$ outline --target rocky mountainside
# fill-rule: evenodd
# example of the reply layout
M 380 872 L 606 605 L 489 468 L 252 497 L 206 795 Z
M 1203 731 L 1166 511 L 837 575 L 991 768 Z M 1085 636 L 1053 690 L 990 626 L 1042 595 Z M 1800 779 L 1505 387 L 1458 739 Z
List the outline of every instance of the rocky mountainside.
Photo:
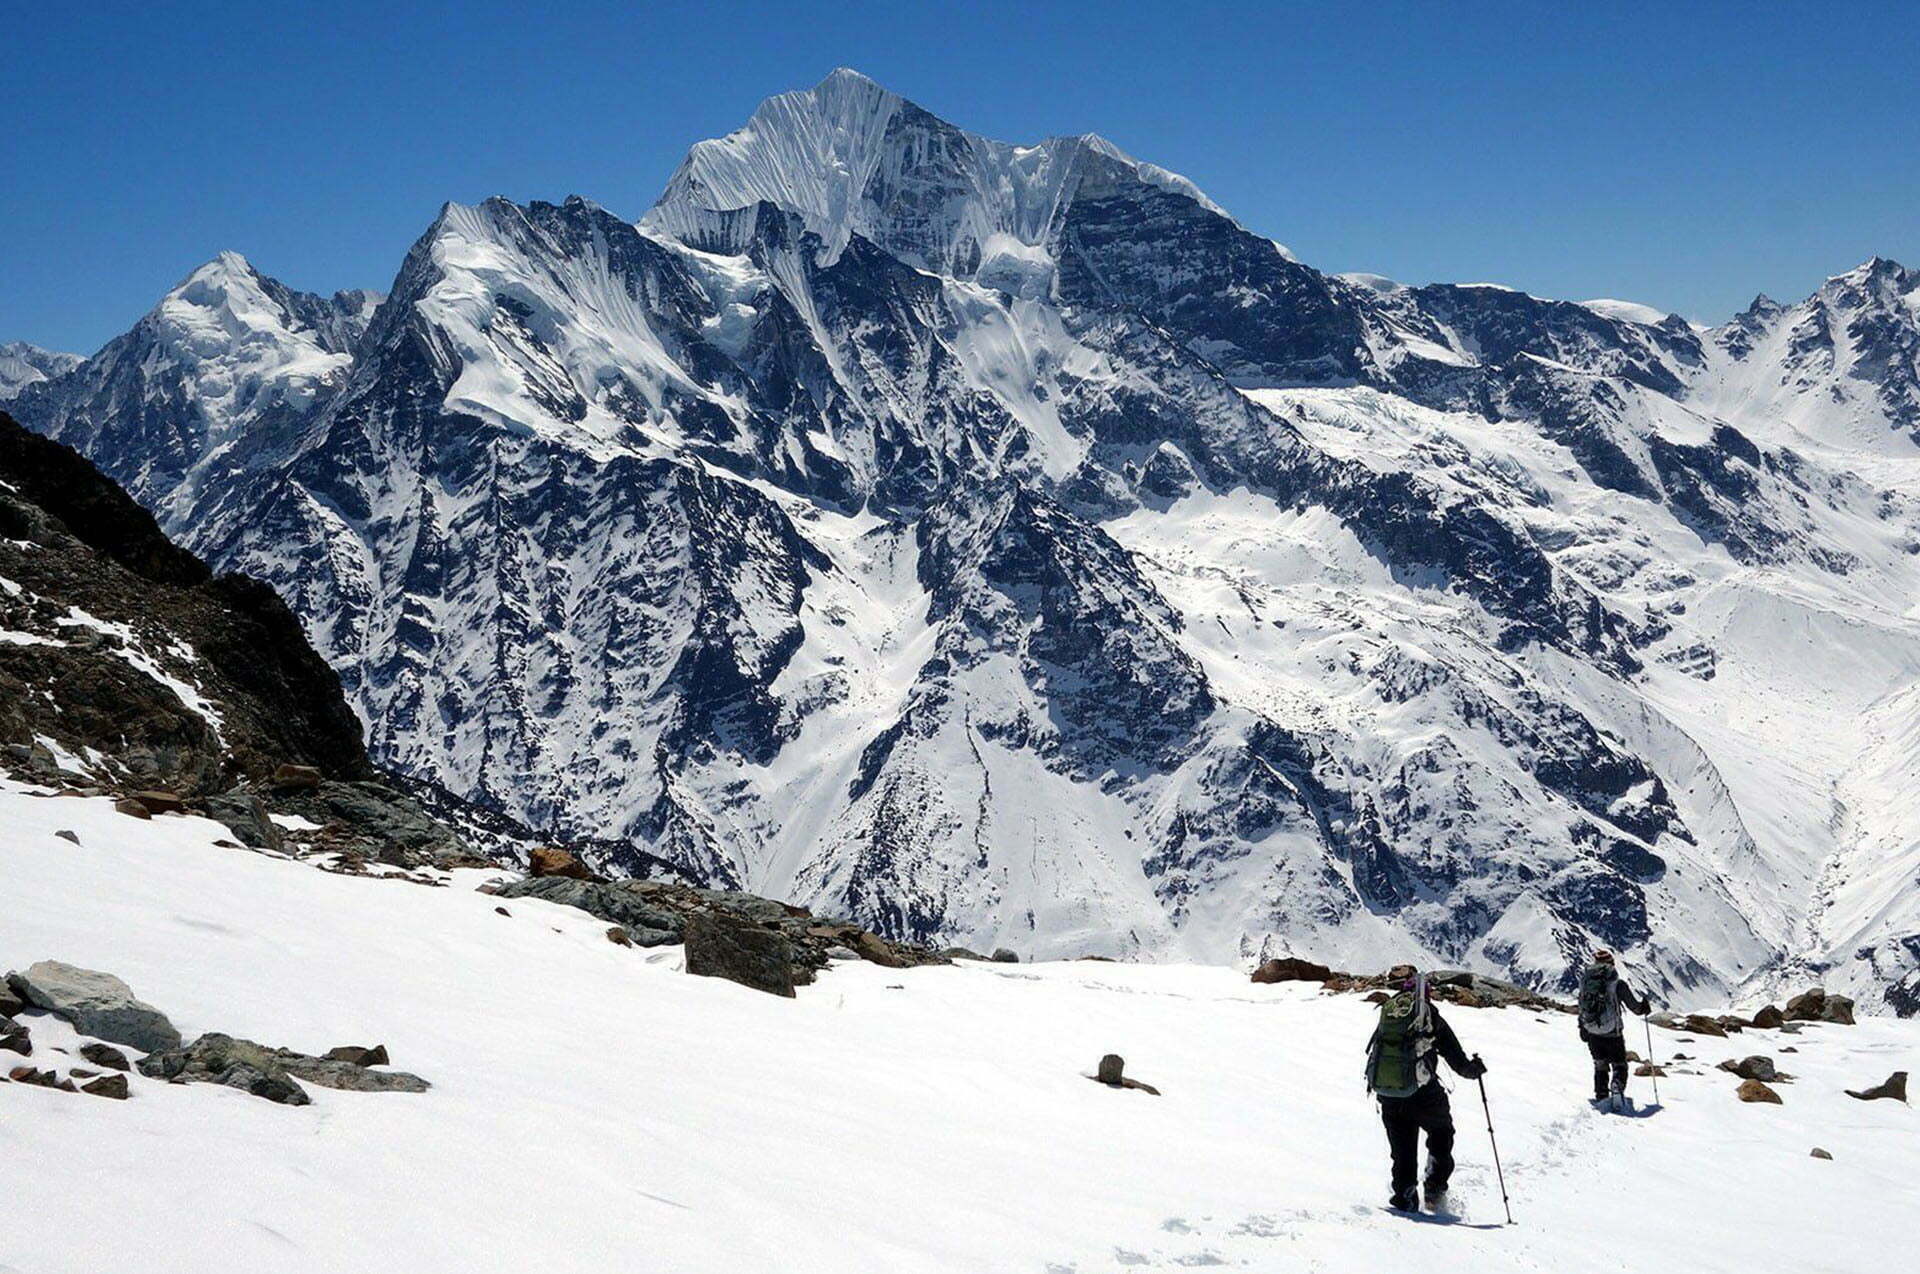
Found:
M 597 867 L 637 871 L 652 854 L 705 881 L 805 903 L 902 939 L 1037 951 L 1251 960 L 1292 950 L 1355 966 L 1406 953 L 1559 987 L 1592 941 L 1623 949 L 1673 987 L 1715 991 L 1812 972 L 1870 1002 L 1920 1009 L 1920 908 L 1910 887 L 1920 826 L 1898 779 L 1917 749 L 1920 282 L 1876 260 L 1790 308 L 1764 301 L 1713 331 L 1617 302 L 1552 302 L 1507 289 L 1325 275 L 1242 227 L 1188 182 L 1088 136 L 1015 147 L 970 135 L 849 71 L 812 89 L 770 99 L 737 134 L 697 145 L 638 224 L 586 202 L 448 205 L 408 254 L 387 295 L 302 296 L 223 255 L 92 360 L 17 396 L 20 418 L 94 456 L 194 551 L 272 583 L 340 676 L 378 761 L 558 835 L 604 838 Z
M 81 356 L 46 350 L 21 340 L 0 344 L 0 402 L 17 395 L 29 385 L 62 375 L 84 361 Z

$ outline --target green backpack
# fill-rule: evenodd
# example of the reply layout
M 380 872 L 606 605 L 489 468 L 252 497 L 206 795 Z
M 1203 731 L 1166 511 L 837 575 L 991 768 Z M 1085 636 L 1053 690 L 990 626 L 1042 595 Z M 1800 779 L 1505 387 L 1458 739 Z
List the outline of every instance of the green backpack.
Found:
M 1433 1077 L 1432 1059 L 1433 1034 L 1425 1007 L 1424 981 L 1413 990 L 1400 992 L 1381 1004 L 1378 1023 L 1369 1047 L 1367 1078 L 1369 1091 L 1381 1097 L 1402 1098 L 1412 1096 Z

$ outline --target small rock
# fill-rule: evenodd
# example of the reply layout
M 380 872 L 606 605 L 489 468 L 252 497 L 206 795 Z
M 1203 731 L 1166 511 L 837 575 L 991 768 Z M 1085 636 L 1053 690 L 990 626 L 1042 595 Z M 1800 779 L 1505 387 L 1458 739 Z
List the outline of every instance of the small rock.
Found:
M 115 1073 L 94 1079 L 82 1086 L 81 1091 L 87 1094 L 118 1100 L 126 1100 L 129 1095 L 128 1077 L 124 1074 Z
M 59 829 L 53 834 L 58 838 L 65 840 L 77 846 L 81 844 L 80 840 L 76 832 L 69 829 Z
M 1874 1087 L 1862 1090 L 1846 1090 L 1848 1095 L 1859 1100 L 1893 1099 L 1903 1102 L 1907 1101 L 1907 1085 L 1908 1071 L 1896 1071 L 1885 1081 Z
M 13 1082 L 44 1087 L 57 1087 L 58 1081 L 55 1073 L 28 1066 L 12 1068 L 7 1075 Z
M 1784 1104 L 1779 1095 L 1765 1083 L 1757 1079 L 1747 1078 L 1741 1083 L 1737 1091 L 1738 1100 L 1747 1103 Z
M 1830 1161 L 1833 1160 L 1833 1155 L 1823 1148 L 1815 1147 L 1810 1151 L 1810 1157 L 1817 1159 Z
M 110 1045 L 98 1042 L 89 1042 L 81 1046 L 80 1051 L 81 1056 L 92 1063 L 112 1070 L 125 1071 L 130 1070 L 130 1064 L 124 1053 Z
M 501 916 L 511 917 L 511 912 L 503 906 L 496 906 L 494 909 L 495 913 Z
M 615 925 L 607 929 L 606 934 L 607 939 L 616 945 L 629 948 L 633 946 L 632 940 L 624 927 Z
M 8 981 L 18 995 L 72 1023 L 83 1034 L 149 1052 L 180 1046 L 181 1036 L 161 1011 L 135 998 L 127 984 L 111 974 L 80 968 L 56 961 L 40 961 L 22 973 L 9 973 Z
M 989 958 L 991 962 L 1000 963 L 1020 963 L 1018 954 L 1006 947 L 996 947 Z
M 574 854 L 557 847 L 541 847 L 532 851 L 529 860 L 528 876 L 536 878 L 561 877 L 582 880 L 594 880 L 594 875 Z
M 1306 960 L 1292 957 L 1285 957 L 1265 960 L 1251 973 L 1251 981 L 1258 984 L 1273 984 L 1296 981 L 1324 982 L 1333 978 L 1333 971 L 1327 966 Z
M 101 1073 L 87 1068 L 73 1067 L 69 1069 L 69 1074 L 72 1078 L 79 1079 L 90 1079 L 97 1076 Z
M 1738 1061 L 1730 1059 L 1719 1064 L 1718 1069 L 1735 1074 L 1743 1079 L 1770 1082 L 1781 1079 L 1771 1058 L 1763 1055 L 1752 1055 Z
M 1758 1011 L 1751 1020 L 1751 1025 L 1757 1029 L 1778 1029 L 1785 1021 L 1785 1015 L 1779 1007 L 1769 1004 Z
M 1719 1016 L 1715 1019 L 1727 1034 L 1743 1033 L 1748 1024 L 1747 1020 L 1737 1015 L 1727 1014 Z
M 276 767 L 269 781 L 270 786 L 283 790 L 316 790 L 320 787 L 323 777 L 319 769 L 312 766 L 289 763 L 282 763 Z
M 1118 1054 L 1108 1054 L 1101 1058 L 1094 1079 L 1105 1086 L 1143 1091 L 1151 1095 L 1160 1095 L 1159 1090 L 1151 1085 L 1124 1077 L 1124 1059 Z
M 1684 1023 L 1685 1029 L 1695 1034 L 1724 1038 L 1728 1033 L 1715 1018 L 1699 1014 L 1687 1016 Z
M 121 814 L 143 820 L 150 820 L 152 816 L 145 804 L 131 797 L 117 799 L 114 803 L 114 809 Z
M 825 954 L 831 960 L 844 961 L 857 960 L 861 958 L 859 953 L 843 945 L 832 945 L 827 948 Z M 948 951 L 950 958 L 960 958 L 983 959 L 977 956 L 955 957 Z
M 146 790 L 133 793 L 132 798 L 143 806 L 151 814 L 175 813 L 184 811 L 186 807 L 184 799 L 170 792 L 158 790 Z
M 1651 1077 L 1658 1078 L 1667 1076 L 1667 1070 L 1662 1066 L 1650 1063 L 1642 1063 L 1636 1067 L 1634 1074 L 1639 1077 Z
M 10 985 L 4 978 L 0 978 L 0 1018 L 10 1018 L 31 1007 L 25 999 L 12 989 Z
M 31 1055 L 32 1049 L 30 1035 L 26 1027 L 14 1023 L 10 1029 L 0 1029 L 0 1050 L 10 1051 L 23 1056 Z
M 376 1066 L 386 1066 L 390 1064 L 389 1054 L 384 1044 L 370 1047 L 352 1046 L 342 1046 L 329 1050 L 321 1060 L 345 1062 L 365 1067 Z

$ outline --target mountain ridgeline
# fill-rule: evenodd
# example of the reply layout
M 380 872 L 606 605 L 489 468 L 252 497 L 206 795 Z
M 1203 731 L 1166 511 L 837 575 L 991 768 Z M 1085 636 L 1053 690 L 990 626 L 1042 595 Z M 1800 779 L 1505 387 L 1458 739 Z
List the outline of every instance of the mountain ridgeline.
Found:
M 1793 306 L 1764 299 L 1716 330 L 1618 302 L 1553 302 L 1495 286 L 1419 286 L 1318 272 L 1239 224 L 1189 182 L 1086 135 L 1015 147 L 970 134 L 848 71 L 766 102 L 739 133 L 697 145 L 638 224 L 585 201 L 448 205 L 406 256 L 388 294 L 303 295 L 222 254 L 91 359 L 8 381 L 14 415 L 91 456 L 199 555 L 271 583 L 339 674 L 377 761 L 564 837 L 602 839 L 610 872 L 663 858 L 696 877 L 847 915 L 892 937 L 1039 953 L 1251 960 L 1293 949 L 1347 966 L 1409 955 L 1562 988 L 1591 942 L 1622 949 L 1670 988 L 1723 989 L 1810 973 L 1892 1011 L 1920 1011 L 1920 810 L 1907 781 L 1920 735 L 1920 275 L 1876 258 Z

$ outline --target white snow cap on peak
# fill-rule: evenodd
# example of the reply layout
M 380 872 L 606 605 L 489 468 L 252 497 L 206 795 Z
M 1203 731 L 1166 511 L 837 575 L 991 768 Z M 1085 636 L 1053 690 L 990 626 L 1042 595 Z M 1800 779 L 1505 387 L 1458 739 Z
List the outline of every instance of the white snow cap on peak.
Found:
M 1134 159 L 1105 139 L 1090 133 L 1016 146 L 963 131 L 856 71 L 840 67 L 815 86 L 765 99 L 741 130 L 695 144 L 642 224 L 661 233 L 685 238 L 702 224 L 702 212 L 734 210 L 765 202 L 798 215 L 835 257 L 856 233 L 917 266 L 948 275 L 973 276 L 999 262 L 1018 262 L 1021 273 L 1030 273 L 1036 247 L 1042 250 L 1084 181 L 1132 182 L 1182 195 L 1217 215 L 1227 215 L 1186 178 Z

